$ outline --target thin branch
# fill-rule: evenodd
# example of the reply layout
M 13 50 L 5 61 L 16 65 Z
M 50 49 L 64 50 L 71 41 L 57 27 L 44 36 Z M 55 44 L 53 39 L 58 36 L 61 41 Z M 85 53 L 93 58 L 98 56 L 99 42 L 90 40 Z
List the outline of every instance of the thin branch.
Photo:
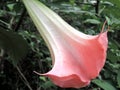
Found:
M 100 2 L 101 1 L 97 0 L 95 6 L 94 4 L 96 16 L 97 15 L 99 14 L 99 6 Z
M 21 15 L 20 19 L 19 19 L 18 23 L 14 29 L 14 31 L 18 31 L 19 28 L 21 24 L 26 13 L 26 9 L 24 8 Z
M 29 90 L 33 90 L 26 78 L 19 68 L 20 67 L 16 66 L 17 69 L 24 81 L 24 82 L 29 89 Z
M 0 27 L 8 30 L 12 30 L 11 29 L 5 26 L 0 24 Z
M 0 23 L 5 24 L 3 25 L 9 26 L 9 24 L 1 20 L 0 19 Z
M 4 54 L 4 50 L 2 49 L 0 49 L 0 71 L 3 72 L 4 66 L 4 59 L 3 61 Z
M 0 49 L 0 64 L 1 62 L 4 54 L 4 50 L 2 49 Z
M 1 58 L 4 54 L 4 50 L 2 49 L 0 49 L 0 56 Z

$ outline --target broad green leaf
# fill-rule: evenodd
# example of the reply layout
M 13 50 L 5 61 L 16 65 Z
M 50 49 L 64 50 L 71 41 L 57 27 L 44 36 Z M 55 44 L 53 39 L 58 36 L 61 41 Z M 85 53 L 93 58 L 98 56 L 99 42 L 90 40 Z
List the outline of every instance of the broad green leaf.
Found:
M 106 4 L 105 9 L 103 13 L 103 14 L 107 14 L 107 16 L 112 15 L 116 17 L 118 19 L 120 19 L 120 13 L 119 15 L 120 7 L 120 0 L 109 0 L 112 4 L 114 5 L 110 6 L 112 5 L 107 5 Z M 104 1 L 109 1 L 108 0 L 102 0 Z
M 103 1 L 105 2 L 101 2 L 101 4 L 107 5 L 114 6 L 114 4 L 108 1 Z
M 113 86 L 111 86 L 113 85 L 108 82 L 103 80 L 96 79 L 92 81 L 92 82 L 100 87 L 104 90 L 115 90 L 117 89 Z
M 12 61 L 15 66 L 21 58 L 25 56 L 28 50 L 28 45 L 26 41 L 24 40 L 22 36 L 18 35 L 18 34 L 11 31 L 4 30 L 3 28 L 0 28 L 0 48 L 4 49 L 8 54 L 13 61 Z
M 88 19 L 83 22 L 87 23 L 96 24 L 100 24 L 100 21 L 95 19 Z
M 117 6 L 119 9 L 120 7 L 120 0 L 108 0 Z
M 10 10 L 11 12 L 13 9 L 15 4 L 7 4 L 7 6 Z
M 75 0 L 69 0 L 72 5 L 76 4 L 75 3 Z

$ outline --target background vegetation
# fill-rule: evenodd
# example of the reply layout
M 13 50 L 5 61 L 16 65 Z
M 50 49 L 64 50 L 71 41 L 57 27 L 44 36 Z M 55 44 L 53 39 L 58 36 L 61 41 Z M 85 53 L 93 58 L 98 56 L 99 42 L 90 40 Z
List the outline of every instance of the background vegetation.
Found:
M 92 80 L 91 84 L 85 88 L 77 89 L 72 88 L 66 89 L 55 86 L 48 78 L 38 76 L 32 71 L 37 71 L 41 73 L 44 73 L 48 71 L 52 68 L 51 61 L 51 59 L 49 51 L 40 35 L 37 31 L 23 4 L 21 0 L 0 0 L 0 89 L 3 90 L 119 90 L 120 88 L 120 12 L 120 0 L 39 0 L 41 1 L 46 5 L 57 13 L 65 20 L 71 25 L 82 32 L 94 35 L 100 32 L 103 22 L 107 19 L 109 26 L 110 24 L 110 29 L 108 35 L 109 41 L 109 45 L 107 55 L 107 59 L 104 67 L 100 74 L 96 79 Z

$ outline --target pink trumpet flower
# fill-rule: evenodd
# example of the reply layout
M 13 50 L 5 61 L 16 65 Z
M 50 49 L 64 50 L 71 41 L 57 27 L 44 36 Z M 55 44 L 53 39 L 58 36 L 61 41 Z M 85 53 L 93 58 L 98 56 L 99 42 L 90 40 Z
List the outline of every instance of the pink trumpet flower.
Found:
M 107 31 L 103 32 L 103 31 L 105 24 L 104 22 L 103 28 L 100 34 L 92 36 L 93 35 L 87 35 L 75 29 L 67 23 L 59 16 L 40 2 L 36 0 L 23 0 L 23 1 L 28 12 L 32 19 L 38 30 L 41 34 L 45 41 L 50 51 L 52 58 L 53 68 L 48 72 L 44 74 L 40 74 L 36 72 L 37 74 L 49 77 L 52 81 L 55 84 L 61 87 L 67 88 L 71 87 L 75 88 L 79 88 L 87 86 L 90 82 L 90 81 L 98 76 L 105 63 L 106 57 L 107 43 L 108 45 L 107 35 Z

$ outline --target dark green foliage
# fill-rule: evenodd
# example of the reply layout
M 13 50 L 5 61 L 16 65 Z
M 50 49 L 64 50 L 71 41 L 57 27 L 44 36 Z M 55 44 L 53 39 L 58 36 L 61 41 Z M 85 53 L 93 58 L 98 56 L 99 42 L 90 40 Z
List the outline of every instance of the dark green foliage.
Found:
M 97 79 L 93 80 L 92 82 L 100 87 L 105 90 L 115 90 L 117 89 L 113 86 L 112 85 L 109 81 L 108 81 Z
M 34 73 L 32 72 L 35 71 L 42 73 L 48 72 L 52 67 L 51 59 L 49 51 L 45 43 L 38 32 L 37 31 L 34 25 L 29 16 L 25 10 L 25 8 L 21 0 L 1 0 L 0 3 L 0 90 L 33 90 L 68 90 L 119 90 L 120 88 L 120 33 L 120 13 L 119 15 L 120 7 L 120 0 L 99 0 L 100 2 L 98 12 L 97 14 L 96 11 L 94 3 L 90 2 L 92 0 L 39 0 L 41 1 L 50 8 L 54 10 L 57 13 L 66 21 L 71 25 L 82 32 L 86 33 L 87 34 L 95 35 L 100 32 L 103 24 L 106 18 L 108 25 L 110 25 L 110 29 L 108 33 L 109 45 L 108 43 L 107 59 L 104 67 L 99 76 L 91 82 L 89 86 L 79 89 L 70 88 L 66 89 L 58 87 L 51 82 L 48 78 L 44 77 L 40 77 Z M 84 2 L 87 1 L 89 2 Z
M 21 59 L 26 55 L 28 50 L 28 46 L 27 42 L 23 39 L 23 37 L 14 32 L 5 30 L 6 29 L 0 28 L 0 48 L 4 49 L 5 53 L 6 51 L 12 60 L 13 60 L 13 64 L 16 65 L 20 59 Z

